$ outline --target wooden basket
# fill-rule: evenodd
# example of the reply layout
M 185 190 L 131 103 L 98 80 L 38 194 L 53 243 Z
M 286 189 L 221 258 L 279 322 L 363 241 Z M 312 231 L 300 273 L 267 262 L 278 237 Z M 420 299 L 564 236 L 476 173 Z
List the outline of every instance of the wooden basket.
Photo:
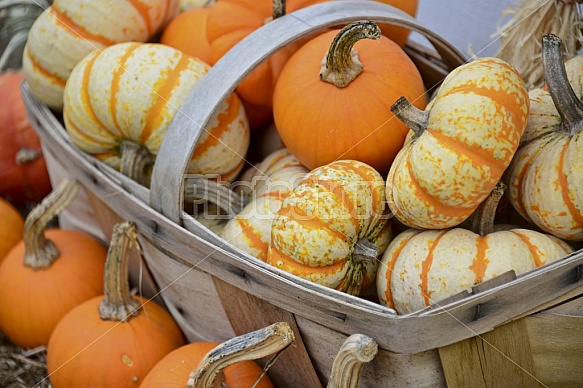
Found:
M 558 379 L 556 370 L 573 368 L 561 383 L 582 381 L 581 352 L 571 351 L 569 357 L 554 357 L 554 364 L 545 357 L 546 347 L 540 321 L 561 331 L 558 339 L 549 342 L 559 354 L 563 348 L 555 346 L 558 340 L 565 340 L 573 330 L 583 330 L 583 319 L 574 315 L 580 305 L 583 280 L 579 275 L 583 261 L 583 252 L 579 251 L 543 267 L 518 276 L 508 273 L 416 313 L 398 316 L 392 309 L 315 284 L 274 268 L 227 243 L 180 209 L 184 171 L 204 127 L 221 102 L 251 70 L 280 47 L 320 29 L 364 19 L 406 27 L 426 37 L 436 51 L 410 43 L 406 49 L 418 66 L 428 87 L 435 86 L 449 71 L 465 62 L 464 57 L 448 43 L 404 13 L 388 5 L 371 1 L 333 1 L 312 6 L 268 23 L 239 43 L 214 66 L 188 97 L 166 135 L 154 167 L 151 189 L 143 187 L 76 148 L 69 139 L 61 122 L 49 109 L 32 96 L 26 84 L 22 88 L 28 114 L 46 150 L 82 184 L 90 195 L 94 211 L 104 233 L 109 237 L 113 224 L 123 218 L 137 224 L 144 263 L 138 262 L 140 278 L 152 286 L 152 293 L 164 302 L 190 341 L 203 340 L 223 341 L 279 321 L 288 321 L 296 333 L 296 345 L 282 354 L 268 372 L 279 387 L 315 387 L 325 385 L 336 353 L 349 334 L 360 333 L 372 337 L 379 345 L 379 354 L 363 371 L 361 386 L 435 387 L 440 386 L 509 386 L 533 386 L 542 381 L 547 385 Z M 542 321 L 532 314 L 575 298 L 558 313 L 545 313 Z M 569 322 L 546 319 L 557 315 L 563 317 L 567 311 Z

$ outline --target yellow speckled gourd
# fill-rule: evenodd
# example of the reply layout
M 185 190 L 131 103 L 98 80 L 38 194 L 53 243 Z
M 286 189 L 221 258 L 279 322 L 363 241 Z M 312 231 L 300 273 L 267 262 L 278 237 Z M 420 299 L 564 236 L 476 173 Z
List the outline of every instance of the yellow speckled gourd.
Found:
M 64 121 L 68 133 L 78 147 L 146 185 L 149 181 L 149 176 L 141 177 L 139 173 L 147 170 L 158 151 L 168 127 L 186 98 L 209 69 L 209 65 L 197 59 L 165 45 L 131 42 L 117 44 L 100 51 L 95 51 L 80 61 L 71 74 L 65 90 L 64 101 Z M 249 141 L 249 127 L 246 115 L 238 97 L 233 93 L 223 103 L 222 107 L 200 138 L 186 172 L 201 174 L 220 174 L 223 180 L 230 181 L 242 170 Z M 124 152 L 142 158 L 142 167 L 134 177 L 124 160 Z
M 355 295 L 367 289 L 369 284 L 374 284 L 378 263 L 377 258 L 386 248 L 392 237 L 387 214 L 387 208 L 384 196 L 384 181 L 378 172 L 370 166 L 362 162 L 350 160 L 341 160 L 317 168 L 310 172 L 284 200 L 281 208 L 273 220 L 267 262 L 276 267 L 308 280 Z
M 116 43 L 134 41 L 145 42 L 149 40 L 165 26 L 169 20 L 178 13 L 179 0 L 102 0 L 98 2 L 91 0 L 56 0 L 35 21 L 30 30 L 23 56 L 23 72 L 33 94 L 44 103 L 55 109 L 61 109 L 63 104 L 63 93 L 66 82 L 73 68 L 79 61 L 93 50 L 102 49 Z
M 250 200 L 240 213 L 227 222 L 220 235 L 224 239 L 240 249 L 261 260 L 266 260 L 271 237 L 271 225 L 274 217 L 281 207 L 284 200 L 308 172 L 308 169 L 301 165 L 297 158 L 287 149 L 285 148 L 272 153 L 255 167 L 251 167 L 255 173 L 249 180 L 249 188 Z
M 380 302 L 402 314 L 415 312 L 465 290 L 471 291 L 472 286 L 512 270 L 519 274 L 561 258 L 574 250 L 570 246 L 553 236 L 526 229 L 509 229 L 505 226 L 498 231 L 494 231 L 493 221 L 497 204 L 503 193 L 503 184 L 493 190 L 491 196 L 477 209 L 473 231 L 461 228 L 425 231 L 409 229 L 396 236 L 384 253 L 377 276 L 377 291 Z
M 531 112 L 521 145 L 514 158 L 506 176 L 509 188 L 508 195 L 509 201 L 521 215 L 545 231 L 566 240 L 583 241 L 583 101 L 583 56 L 578 56 L 563 64 L 561 40 L 554 36 L 548 35 L 543 37 L 542 49 L 547 89 L 534 89 L 530 91 Z
M 520 76 L 510 64 L 495 58 L 482 58 L 456 68 L 447 76 L 427 111 L 416 110 L 406 99 L 400 99 L 390 109 L 415 132 L 397 156 L 388 174 L 386 196 L 390 207 L 397 219 L 409 227 L 425 229 L 442 229 L 455 226 L 467 219 L 492 190 L 503 174 L 515 153 L 527 122 L 529 111 L 528 93 Z

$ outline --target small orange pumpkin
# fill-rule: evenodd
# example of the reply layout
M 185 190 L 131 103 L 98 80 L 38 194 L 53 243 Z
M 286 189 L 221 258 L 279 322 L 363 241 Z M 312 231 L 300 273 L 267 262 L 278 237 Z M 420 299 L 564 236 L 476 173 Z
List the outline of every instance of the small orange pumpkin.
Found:
M 208 64 L 210 64 L 210 46 L 206 32 L 207 24 L 207 18 L 210 11 L 210 7 L 202 7 L 190 9 L 179 14 L 168 23 L 161 36 L 160 43 L 164 44 L 177 49 L 191 56 L 198 58 Z
M 16 244 L 22 240 L 24 228 L 24 219 L 18 210 L 9 202 L 0 196 L 0 219 L 3 219 L 0 223 L 0 264 L 4 259 L 8 253 Z
M 425 108 L 425 90 L 420 73 L 406 53 L 396 44 L 382 35 L 376 23 L 361 20 L 339 30 L 330 31 L 309 41 L 287 62 L 277 82 L 274 97 L 274 119 L 276 127 L 284 143 L 303 165 L 311 169 L 342 159 L 359 160 L 374 167 L 383 175 L 387 173 L 394 158 L 403 145 L 408 129 L 390 110 L 390 106 L 400 97 L 404 95 L 420 109 Z
M 79 304 L 103 292 L 103 271 L 106 254 L 106 248 L 96 239 L 78 231 L 53 229 L 44 231 L 49 221 L 67 206 L 75 196 L 79 186 L 75 181 L 65 180 L 28 215 L 25 224 L 23 240 L 13 248 L 5 258 L 0 267 L 0 331 L 6 334 L 11 341 L 22 347 L 33 347 L 47 344 L 50 336 L 57 324 L 66 313 Z
M 155 364 L 173 350 L 184 344 L 184 338 L 178 326 L 168 312 L 154 302 L 141 297 L 132 297 L 128 283 L 129 247 L 137 241 L 137 233 L 134 224 L 126 222 L 115 224 L 105 266 L 104 294 L 80 304 L 65 315 L 55 328 L 47 347 L 47 368 L 52 385 L 56 388 L 65 387 L 93 386 L 110 387 L 138 387 L 144 378 Z

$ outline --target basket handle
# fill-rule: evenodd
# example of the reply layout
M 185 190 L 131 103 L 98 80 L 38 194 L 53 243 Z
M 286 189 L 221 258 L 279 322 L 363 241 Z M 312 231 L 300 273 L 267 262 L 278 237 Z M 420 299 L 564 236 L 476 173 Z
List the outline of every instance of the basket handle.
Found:
M 449 71 L 466 62 L 462 54 L 442 38 L 419 24 L 417 20 L 404 12 L 392 6 L 375 1 L 341 1 L 337 0 L 318 4 L 301 9 L 272 21 L 250 34 L 224 55 L 209 71 L 188 96 L 173 120 L 164 138 L 153 168 L 150 192 L 150 206 L 176 223 L 181 224 L 181 207 L 184 173 L 200 136 L 221 103 L 252 70 L 280 48 L 312 33 L 323 29 L 366 19 L 407 28 L 424 36 L 434 47 Z

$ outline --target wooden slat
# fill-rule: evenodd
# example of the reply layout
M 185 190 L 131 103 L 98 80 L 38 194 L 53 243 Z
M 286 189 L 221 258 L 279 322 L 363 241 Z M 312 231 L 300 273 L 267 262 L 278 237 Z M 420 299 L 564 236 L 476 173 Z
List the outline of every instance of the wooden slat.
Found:
M 279 355 L 278 360 L 269 368 L 269 374 L 276 386 L 284 388 L 309 387 L 317 388 L 322 386 L 307 351 L 293 314 L 275 306 L 217 278 L 213 278 L 218 293 L 236 335 L 241 335 L 270 325 L 276 322 L 287 322 L 293 330 L 295 337 L 294 343 Z M 290 374 L 291 369 L 294 373 Z
M 531 387 L 544 386 L 536 375 L 534 362 L 525 321 L 519 320 L 502 326 L 491 332 L 456 343 L 439 349 L 443 369 L 448 387 L 453 388 L 466 388 Z

